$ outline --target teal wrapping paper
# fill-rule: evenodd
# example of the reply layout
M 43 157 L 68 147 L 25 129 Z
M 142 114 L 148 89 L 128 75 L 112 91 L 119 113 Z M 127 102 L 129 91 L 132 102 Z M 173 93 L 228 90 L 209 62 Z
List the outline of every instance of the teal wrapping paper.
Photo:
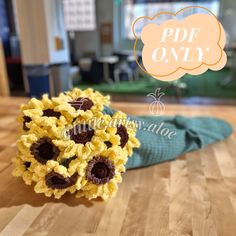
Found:
M 185 153 L 203 148 L 208 145 L 226 139 L 233 131 L 233 130 L 230 124 L 223 120 L 211 117 L 191 117 L 189 118 L 177 115 L 172 117 L 168 116 L 128 116 L 129 119 L 135 121 L 138 126 L 137 134 L 136 136 L 141 144 L 140 148 L 134 149 L 134 153 L 129 159 L 126 165 L 126 169 L 130 169 L 148 166 L 167 161 L 175 160 L 178 157 Z M 116 111 L 109 108 L 106 108 L 103 113 L 112 114 Z

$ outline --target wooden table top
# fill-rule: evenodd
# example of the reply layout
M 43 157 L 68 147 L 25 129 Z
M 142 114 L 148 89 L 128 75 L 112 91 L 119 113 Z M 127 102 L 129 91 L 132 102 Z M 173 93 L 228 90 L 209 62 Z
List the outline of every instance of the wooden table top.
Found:
M 136 170 L 125 172 L 123 182 L 120 186 L 116 197 L 106 202 L 98 201 L 88 201 L 84 199 L 77 199 L 72 195 L 66 195 L 62 200 L 55 200 L 47 198 L 42 195 L 35 194 L 31 186 L 26 186 L 20 178 L 11 177 L 12 168 L 11 159 L 15 156 L 16 152 L 17 125 L 15 121 L 19 105 L 26 99 L 12 98 L 0 98 L 0 212 L 0 227 L 1 235 L 94 235 L 199 235 L 208 236 L 221 235 L 225 236 L 236 235 L 236 137 L 235 133 L 228 139 L 201 150 L 184 155 L 175 161 Z M 198 106 L 167 105 L 165 115 L 181 114 L 190 116 L 199 115 L 211 115 L 228 120 L 236 129 L 236 107 L 216 106 L 202 107 Z M 114 103 L 114 107 L 128 113 L 141 115 L 148 114 L 148 104 Z

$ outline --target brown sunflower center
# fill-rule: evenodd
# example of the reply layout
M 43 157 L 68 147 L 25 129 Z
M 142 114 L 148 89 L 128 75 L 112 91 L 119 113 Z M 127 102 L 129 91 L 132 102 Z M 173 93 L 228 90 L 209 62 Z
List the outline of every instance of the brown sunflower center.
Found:
M 91 174 L 95 176 L 95 177 L 100 179 L 105 178 L 108 176 L 109 176 L 109 169 L 106 164 L 102 163 L 96 163 L 93 168 L 91 173 L 93 173 Z
M 94 159 L 89 162 L 86 172 L 86 176 L 87 180 L 97 185 L 104 184 L 110 181 L 114 176 L 115 172 L 115 168 L 113 162 L 107 159 L 108 158 L 99 157 L 95 157 Z
M 107 148 L 111 148 L 112 147 L 112 143 L 110 141 L 106 141 L 104 142 L 107 147 Z
M 66 178 L 60 174 L 55 172 L 51 172 L 46 175 L 45 180 L 47 186 L 52 189 L 64 189 L 72 186 L 76 183 L 77 177 L 79 175 L 75 174 L 70 177 L 66 177 Z
M 31 118 L 27 116 L 23 116 L 23 129 L 26 131 L 30 130 L 29 129 L 26 125 L 26 123 L 28 123 L 32 121 L 32 119 Z
M 69 135 L 71 140 L 72 140 L 76 143 L 87 144 L 85 143 L 90 142 L 94 134 L 94 130 L 89 127 L 89 125 L 85 124 L 81 124 L 76 126 L 70 130 L 69 131 Z
M 60 112 L 57 112 L 52 109 L 47 109 L 43 111 L 43 116 L 50 117 L 56 117 L 58 120 L 60 118 L 61 114 Z
M 120 146 L 123 148 L 125 146 L 129 139 L 129 137 L 126 127 L 122 125 L 121 125 L 117 127 L 117 132 L 116 134 L 120 136 Z
M 82 98 L 78 98 L 75 100 L 68 103 L 77 110 L 84 110 L 82 111 L 90 110 L 93 105 L 94 105 L 93 101 L 86 97 L 80 97 Z
M 31 162 L 24 162 L 25 168 L 27 169 L 31 166 Z
M 71 161 L 76 159 L 77 157 L 78 156 L 74 156 L 66 159 L 63 159 L 60 164 L 66 167 L 67 169 L 69 166 Z
M 37 161 L 43 164 L 47 164 L 45 163 L 49 160 L 55 160 L 59 155 L 59 149 L 53 144 L 51 139 L 47 137 L 43 137 L 35 143 L 32 144 L 30 149 L 31 151 L 31 153 Z

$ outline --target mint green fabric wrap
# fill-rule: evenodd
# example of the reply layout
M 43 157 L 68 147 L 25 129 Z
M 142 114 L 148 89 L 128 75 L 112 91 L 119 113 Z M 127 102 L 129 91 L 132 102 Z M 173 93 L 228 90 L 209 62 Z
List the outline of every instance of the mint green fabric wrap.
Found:
M 173 160 L 185 153 L 200 149 L 208 145 L 227 138 L 233 131 L 230 124 L 222 120 L 211 117 L 197 117 L 189 118 L 178 115 L 173 117 L 163 116 L 143 116 L 139 117 L 135 116 L 128 116 L 129 119 L 138 123 L 137 137 L 141 144 L 140 148 L 134 150 L 132 157 L 130 157 L 126 165 L 126 169 L 130 169 L 148 166 L 159 163 Z M 104 113 L 113 114 L 114 110 L 106 108 Z

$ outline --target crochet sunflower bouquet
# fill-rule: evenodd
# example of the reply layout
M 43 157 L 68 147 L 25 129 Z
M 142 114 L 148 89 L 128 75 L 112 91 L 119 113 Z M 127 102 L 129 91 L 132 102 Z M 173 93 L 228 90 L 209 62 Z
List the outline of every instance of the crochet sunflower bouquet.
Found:
M 184 153 L 198 149 L 229 136 L 232 132 L 231 126 L 224 121 L 209 117 L 202 117 L 188 118 L 181 116 L 169 117 L 165 116 L 157 117 L 150 116 L 142 117 L 128 116 L 120 111 L 116 111 L 109 107 L 110 103 L 108 96 L 104 96 L 97 92 L 90 89 L 82 91 L 76 88 L 69 92 L 62 93 L 57 97 L 49 99 L 48 95 L 44 95 L 41 100 L 33 98 L 28 103 L 21 106 L 19 119 L 21 135 L 17 143 L 18 153 L 14 160 L 15 168 L 13 172 L 14 176 L 21 177 L 27 186 L 33 184 L 36 193 L 43 193 L 48 197 L 60 198 L 68 192 L 77 196 L 91 199 L 100 197 L 105 200 L 114 196 L 118 189 L 118 183 L 122 183 L 122 173 L 129 169 L 147 166 L 174 159 Z
M 83 196 L 89 199 L 100 197 L 106 199 L 114 196 L 118 189 L 117 184 L 121 182 L 122 178 L 121 174 L 125 171 L 125 165 L 129 157 L 133 152 L 133 148 L 139 147 L 139 142 L 135 136 L 136 132 L 135 124 L 131 121 L 129 121 L 124 113 L 118 111 L 111 115 L 103 113 L 104 107 L 109 105 L 109 97 L 102 96 L 99 92 L 94 92 L 91 88 L 84 91 L 75 88 L 73 91 L 61 94 L 57 97 L 49 99 L 48 95 L 44 95 L 41 100 L 33 98 L 26 104 L 21 106 L 21 113 L 19 119 L 22 133 L 17 143 L 18 150 L 18 154 L 14 161 L 15 165 L 14 176 L 21 176 L 27 185 L 35 184 L 34 189 L 36 193 L 43 193 L 49 197 L 53 196 L 58 199 L 67 192 L 74 193 L 79 197 Z

